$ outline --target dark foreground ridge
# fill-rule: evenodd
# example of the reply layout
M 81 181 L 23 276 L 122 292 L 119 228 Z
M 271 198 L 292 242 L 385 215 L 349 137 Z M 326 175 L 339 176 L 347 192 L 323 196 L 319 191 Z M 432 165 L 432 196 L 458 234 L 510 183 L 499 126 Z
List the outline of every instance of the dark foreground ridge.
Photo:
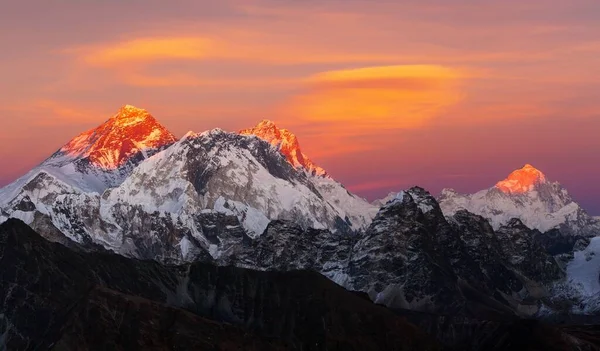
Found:
M 300 350 L 438 350 L 438 345 L 417 328 L 392 312 L 338 286 L 317 273 L 302 271 L 285 273 L 263 272 L 200 263 L 184 266 L 164 266 L 152 261 L 139 261 L 111 254 L 75 252 L 59 244 L 48 242 L 19 220 L 10 220 L 0 227 L 0 313 L 2 317 L 0 333 L 3 346 L 10 350 L 58 349 L 63 350 L 107 349 L 116 350 L 160 350 L 167 349 L 252 350 L 286 349 Z
M 343 289 L 317 273 L 305 271 L 285 272 L 263 272 L 199 263 L 182 266 L 164 266 L 152 261 L 141 261 L 110 254 L 79 252 L 45 240 L 19 220 L 9 220 L 0 227 L 0 350 L 305 350 L 597 350 L 599 330 L 594 327 L 555 327 L 536 322 L 513 320 L 499 322 L 470 320 L 391 310 L 374 304 L 361 295 Z

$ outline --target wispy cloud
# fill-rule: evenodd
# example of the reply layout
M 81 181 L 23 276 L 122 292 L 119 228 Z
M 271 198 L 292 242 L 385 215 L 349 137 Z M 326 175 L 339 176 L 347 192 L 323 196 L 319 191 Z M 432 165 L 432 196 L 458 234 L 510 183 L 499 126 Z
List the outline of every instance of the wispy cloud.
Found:
M 459 102 L 462 97 L 459 86 L 460 81 L 465 75 L 459 71 L 446 67 L 434 65 L 402 65 L 398 66 L 382 66 L 324 72 L 308 78 L 306 92 L 292 99 L 289 114 L 317 123 L 336 122 L 335 129 L 352 127 L 356 132 L 364 133 L 366 129 L 378 129 L 413 128 L 422 126 L 442 110 Z
M 19 123 L 37 127 L 64 125 L 73 125 L 95 123 L 101 122 L 102 118 L 106 118 L 107 114 L 102 112 L 102 110 L 95 109 L 87 105 L 82 105 L 74 102 L 62 101 L 44 98 L 29 101 L 25 103 L 21 102 L 4 105 L 0 108 L 0 112 L 7 114 L 21 116 Z
M 323 50 L 307 48 L 294 43 L 272 43 L 261 34 L 250 31 L 245 33 L 237 30 L 227 30 L 222 33 L 211 35 L 182 37 L 178 36 L 144 37 L 135 39 L 71 47 L 61 52 L 73 57 L 78 64 L 86 66 L 90 69 L 104 69 L 109 71 L 116 80 L 127 85 L 155 87 L 160 86 L 260 86 L 271 84 L 275 86 L 282 83 L 300 82 L 301 76 L 294 80 L 290 78 L 270 78 L 258 75 L 244 78 L 225 73 L 219 80 L 205 73 L 209 65 L 216 62 L 224 63 L 229 62 L 250 65 L 279 65 L 378 62 L 392 62 L 397 59 L 397 55 L 374 53 L 356 53 L 340 51 Z M 177 68 L 183 61 L 194 64 L 185 68 Z
M 105 66 L 110 66 L 118 64 L 129 63 L 151 62 L 160 60 L 203 59 L 215 53 L 211 48 L 213 42 L 209 39 L 198 37 L 158 37 L 156 38 L 141 38 L 128 41 L 107 44 L 103 45 L 73 49 L 71 51 L 81 54 L 84 61 L 92 65 Z

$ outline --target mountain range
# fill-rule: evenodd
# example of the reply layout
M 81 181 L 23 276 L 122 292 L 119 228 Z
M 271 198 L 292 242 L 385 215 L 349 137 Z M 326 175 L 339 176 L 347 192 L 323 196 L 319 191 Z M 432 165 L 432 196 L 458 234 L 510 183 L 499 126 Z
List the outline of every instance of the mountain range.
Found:
M 575 325 L 558 326 L 537 321 L 506 317 L 493 320 L 441 316 L 378 306 L 363 296 L 343 289 L 320 275 L 311 271 L 263 272 L 233 267 L 221 267 L 204 263 L 194 263 L 178 266 L 165 266 L 153 261 L 134 260 L 110 253 L 82 252 L 47 241 L 19 220 L 11 219 L 0 226 L 0 299 L 0 348 L 8 350 L 155 350 L 178 349 L 219 350 L 461 350 L 572 350 L 577 351 L 598 350 L 598 327 Z
M 600 221 L 586 213 L 561 186 L 528 164 L 491 188 L 466 196 L 446 188 L 438 198 L 416 186 L 371 203 L 353 194 L 303 153 L 296 135 L 265 119 L 253 128 L 232 132 L 215 129 L 201 133 L 189 132 L 179 140 L 146 111 L 127 104 L 103 124 L 76 137 L 34 169 L 0 191 L 0 223 L 20 220 L 46 239 L 85 255 L 114 253 L 132 260 L 150 260 L 166 266 L 202 263 L 261 271 L 288 272 L 299 270 L 316 271 L 350 291 L 361 292 L 372 301 L 392 309 L 470 318 L 498 320 L 507 316 L 549 319 L 570 318 L 574 315 L 593 316 L 600 312 L 600 261 L 594 258 L 600 251 Z M 113 292 L 97 291 L 103 300 Z

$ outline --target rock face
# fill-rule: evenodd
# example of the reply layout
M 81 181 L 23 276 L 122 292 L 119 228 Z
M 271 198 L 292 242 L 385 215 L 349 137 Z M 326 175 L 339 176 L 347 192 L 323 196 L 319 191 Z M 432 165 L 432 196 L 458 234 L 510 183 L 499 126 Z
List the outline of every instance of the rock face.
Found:
M 500 243 L 500 246 L 507 256 L 509 262 L 521 272 L 539 282 L 546 283 L 555 281 L 563 276 L 556 262 L 543 246 L 539 244 L 536 238 L 537 231 L 533 231 L 526 227 L 519 219 L 513 219 L 506 225 L 501 227 L 496 233 Z
M 524 167 L 513 172 L 504 180 L 497 183 L 494 187 L 469 195 L 461 195 L 450 189 L 444 189 L 438 199 L 443 211 L 448 217 L 462 209 L 464 209 L 487 218 L 495 229 L 508 223 L 514 218 L 519 218 L 527 227 L 545 232 L 554 229 L 558 229 L 563 233 L 577 236 L 590 237 L 600 234 L 600 221 L 586 213 L 571 197 L 567 191 L 558 182 L 550 182 L 543 173 L 530 165 L 525 165 Z
M 590 240 L 586 237 L 564 233 L 557 229 L 553 229 L 543 233 L 539 231 L 535 236 L 535 240 L 549 253 L 554 256 L 565 255 L 572 255 L 574 251 L 581 251 L 587 246 Z
M 1 343 L 8 349 L 113 349 L 160 349 L 162 344 L 178 349 L 197 346 L 225 349 L 358 350 L 435 350 L 439 347 L 415 327 L 388 310 L 345 290 L 317 274 L 304 271 L 284 273 L 258 272 L 230 267 L 220 267 L 199 263 L 182 266 L 162 266 L 155 262 L 134 260 L 111 254 L 85 253 L 72 251 L 64 246 L 47 242 L 20 221 L 10 220 L 0 227 L 0 287 Z
M 343 286 L 347 284 L 348 277 L 345 271 L 348 264 L 352 248 L 357 238 L 337 233 L 332 233 L 326 230 L 317 230 L 313 229 L 305 230 L 293 223 L 277 221 L 271 223 L 263 235 L 255 240 L 249 241 L 230 263 L 240 266 L 262 270 L 279 271 L 286 271 L 302 269 L 307 269 L 319 272 L 334 281 Z
M 470 316 L 520 315 L 529 316 L 536 314 L 550 293 L 549 289 L 556 283 L 564 280 L 565 275 L 554 258 L 535 240 L 536 231 L 530 230 L 518 221 L 495 232 L 483 217 L 462 210 L 450 219 L 445 218 L 435 199 L 422 188 L 414 188 L 401 194 L 382 208 L 364 235 L 349 236 L 324 230 L 305 230 L 290 222 L 272 222 L 261 237 L 244 239 L 229 250 L 230 255 L 219 259 L 220 264 L 229 264 L 263 270 L 276 270 L 307 269 L 317 271 L 339 284 L 351 290 L 366 292 L 373 301 L 391 307 L 435 313 Z
M 459 212 L 447 221 L 434 198 L 421 188 L 415 188 L 401 193 L 383 207 L 364 236 L 353 248 L 348 271 L 351 289 L 366 291 L 375 301 L 394 307 L 441 313 L 470 315 L 514 313 L 528 315 L 536 313 L 541 304 L 541 298 L 548 296 L 545 287 L 564 276 L 555 260 L 530 238 L 514 246 L 502 247 L 501 242 L 508 233 L 495 232 L 484 218 L 464 211 Z M 523 226 L 509 233 L 524 239 L 532 232 Z M 516 259 L 519 255 L 539 261 L 535 267 L 527 266 L 523 259 Z
M 326 176 L 327 174 L 324 169 L 314 164 L 301 150 L 297 137 L 287 129 L 280 129 L 271 121 L 267 120 L 263 120 L 255 127 L 239 131 L 239 134 L 244 135 L 254 135 L 268 142 L 282 153 L 291 165 L 292 165 L 296 168 L 303 169 L 316 176 Z
M 377 207 L 368 203 L 363 199 L 351 193 L 341 184 L 328 175 L 324 169 L 314 164 L 302 151 L 297 137 L 288 130 L 278 128 L 272 121 L 264 120 L 254 127 L 238 132 L 242 135 L 253 135 L 268 142 L 282 153 L 288 162 L 297 169 L 306 172 L 308 177 L 322 196 L 326 202 L 335 208 L 341 218 L 345 219 L 353 224 L 353 229 L 358 229 L 362 230 L 367 227 L 377 212 Z

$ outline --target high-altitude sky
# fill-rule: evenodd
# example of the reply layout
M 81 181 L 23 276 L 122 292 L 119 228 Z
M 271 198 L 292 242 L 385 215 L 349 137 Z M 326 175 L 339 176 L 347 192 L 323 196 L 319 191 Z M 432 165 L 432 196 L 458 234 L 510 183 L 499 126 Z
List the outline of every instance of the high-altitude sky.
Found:
M 371 199 L 418 184 L 437 194 L 445 186 L 467 193 L 490 187 L 527 162 L 542 170 L 549 179 L 560 181 L 591 214 L 600 214 L 600 0 L 413 0 L 169 0 L 35 0 L 19 1 L 1 0 L 0 21 L 0 186 L 9 182 L 37 164 L 77 134 L 105 121 L 126 103 L 145 108 L 173 132 L 181 136 L 188 130 L 201 131 L 216 127 L 232 131 L 252 126 L 262 119 L 269 119 L 297 134 L 305 153 L 351 190 Z

